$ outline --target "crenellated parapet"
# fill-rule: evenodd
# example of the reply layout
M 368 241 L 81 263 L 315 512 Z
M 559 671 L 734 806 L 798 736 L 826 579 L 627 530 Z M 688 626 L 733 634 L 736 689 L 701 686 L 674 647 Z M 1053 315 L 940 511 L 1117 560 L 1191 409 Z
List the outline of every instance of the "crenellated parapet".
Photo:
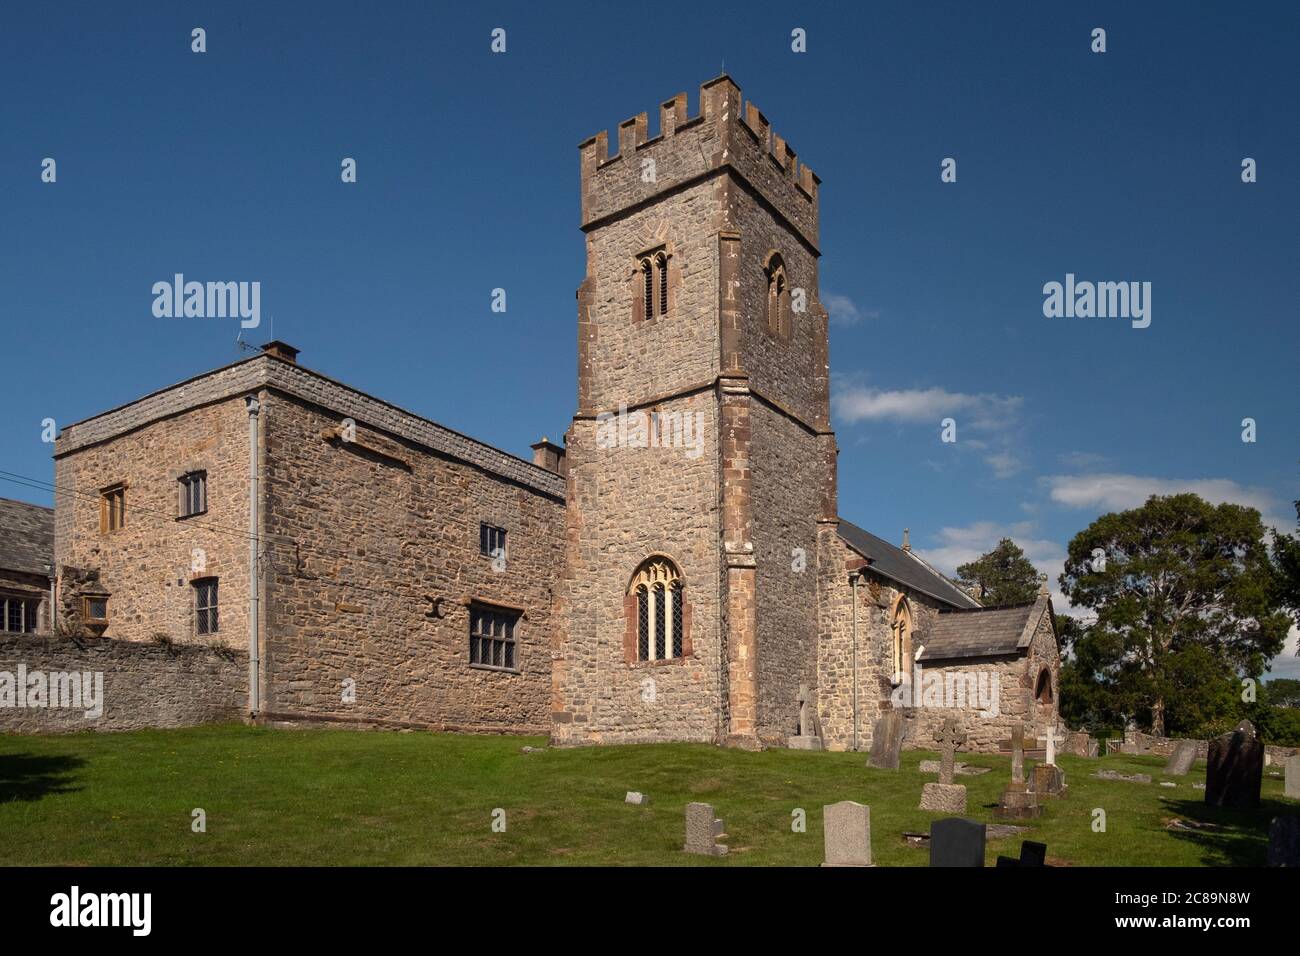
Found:
M 808 165 L 800 162 L 793 147 L 772 129 L 764 114 L 751 102 L 743 102 L 740 88 L 725 74 L 701 85 L 698 114 L 689 117 L 686 93 L 680 93 L 660 105 L 659 134 L 650 139 L 648 117 L 644 112 L 625 120 L 617 129 L 617 154 L 609 155 L 609 135 L 603 130 L 580 144 L 582 225 L 585 231 L 644 205 L 665 193 L 728 170 L 764 198 L 815 252 L 818 247 L 818 177 Z

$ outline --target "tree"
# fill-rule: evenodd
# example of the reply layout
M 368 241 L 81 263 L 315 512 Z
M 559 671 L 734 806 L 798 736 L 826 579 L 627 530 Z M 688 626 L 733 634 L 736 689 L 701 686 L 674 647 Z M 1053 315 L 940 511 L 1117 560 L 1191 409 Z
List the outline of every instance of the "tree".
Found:
M 1280 602 L 1286 607 L 1298 624 L 1300 624 L 1300 535 L 1291 535 L 1276 533 L 1274 537 L 1273 551 L 1277 574 L 1276 578 Z M 1300 530 L 1300 501 L 1296 501 L 1297 525 Z M 1296 651 L 1300 655 L 1300 646 Z
M 1023 551 L 1010 538 L 1003 538 L 994 549 L 974 561 L 957 567 L 958 582 L 966 589 L 978 589 L 979 601 L 987 607 L 1004 606 L 1034 601 L 1039 588 L 1039 572 L 1026 558 Z
M 1151 497 L 1141 508 L 1101 516 L 1071 541 L 1060 584 L 1073 605 L 1096 612 L 1085 642 L 1089 667 L 1113 693 L 1115 707 L 1130 718 L 1146 718 L 1154 733 L 1191 729 L 1223 717 L 1228 686 L 1239 696 L 1241 677 L 1257 678 L 1281 648 L 1290 622 L 1277 589 L 1278 575 L 1264 542 L 1265 533 L 1258 510 L 1233 504 L 1210 505 L 1194 493 Z

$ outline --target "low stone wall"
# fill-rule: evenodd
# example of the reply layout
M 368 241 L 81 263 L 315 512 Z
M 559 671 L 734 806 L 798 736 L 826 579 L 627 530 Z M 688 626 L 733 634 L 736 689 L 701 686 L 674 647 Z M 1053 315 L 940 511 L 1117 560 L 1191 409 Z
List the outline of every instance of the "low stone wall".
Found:
M 0 634 L 0 733 L 63 733 L 89 730 L 112 731 L 185 726 L 241 718 L 247 708 L 247 652 L 188 645 L 167 645 L 100 638 L 72 638 L 48 635 Z
M 1126 732 L 1123 742 L 1119 748 L 1120 753 L 1153 755 L 1169 757 L 1178 746 L 1185 742 L 1193 742 L 1197 745 L 1196 759 L 1204 760 L 1208 759 L 1208 740 L 1196 740 L 1160 737 L 1138 731 Z M 1287 757 L 1300 753 L 1300 748 L 1266 744 L 1265 749 L 1266 763 L 1272 765 L 1284 763 Z

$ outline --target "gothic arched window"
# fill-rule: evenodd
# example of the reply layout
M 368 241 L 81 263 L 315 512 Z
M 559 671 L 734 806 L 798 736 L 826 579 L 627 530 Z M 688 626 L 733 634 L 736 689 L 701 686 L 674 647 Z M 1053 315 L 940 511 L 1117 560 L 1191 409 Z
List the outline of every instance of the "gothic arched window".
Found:
M 629 591 L 635 597 L 636 629 L 636 661 L 661 661 L 684 657 L 685 643 L 683 605 L 683 586 L 681 577 L 675 566 L 667 558 L 655 557 L 645 562 L 633 577 Z
M 788 278 L 783 260 L 779 253 L 771 252 L 765 264 L 765 271 L 767 282 L 767 329 L 770 334 L 783 338 L 790 337 L 790 291 Z
M 665 253 L 661 252 L 655 258 L 658 287 L 658 295 L 659 315 L 667 315 L 668 309 L 668 276 L 667 257 Z
M 896 603 L 891 627 L 892 637 L 891 644 L 892 648 L 893 684 L 898 685 L 911 680 L 911 652 L 912 618 L 909 605 L 904 597 Z
M 654 314 L 654 272 L 652 260 L 648 257 L 641 260 L 640 267 L 642 282 L 643 304 L 644 311 L 643 316 L 647 319 L 652 318 Z

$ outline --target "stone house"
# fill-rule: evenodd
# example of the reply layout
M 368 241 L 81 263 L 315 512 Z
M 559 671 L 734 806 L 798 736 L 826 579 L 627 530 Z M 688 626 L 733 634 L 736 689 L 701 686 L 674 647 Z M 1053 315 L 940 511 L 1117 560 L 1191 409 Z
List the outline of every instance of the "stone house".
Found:
M 54 513 L 52 509 L 6 498 L 0 498 L 0 632 L 25 633 L 50 630 L 51 624 L 51 601 L 53 574 Z
M 248 647 L 249 709 L 264 719 L 335 720 L 396 726 L 549 732 L 557 745 L 677 740 L 780 747 L 794 734 L 818 735 L 830 749 L 866 748 L 882 708 L 905 707 L 915 744 L 925 744 L 938 707 L 907 691 L 929 671 L 998 690 L 1005 713 L 1053 726 L 1058 655 L 1047 598 L 1023 609 L 985 609 L 904 544 L 897 548 L 838 516 L 835 441 L 830 419 L 827 313 L 818 299 L 819 179 L 724 75 L 701 87 L 698 114 L 689 117 L 685 93 L 663 103 L 654 138 L 644 112 L 620 124 L 615 156 L 603 131 L 579 145 L 586 273 L 577 291 L 578 403 L 563 446 L 542 439 L 528 462 L 305 368 L 285 343 L 64 428 L 54 451 L 57 498 L 54 547 L 60 607 L 86 630 L 109 639 Z M 995 746 L 1008 725 L 977 700 L 961 704 L 977 746 Z M 817 727 L 799 727 L 800 688 L 812 689 Z

